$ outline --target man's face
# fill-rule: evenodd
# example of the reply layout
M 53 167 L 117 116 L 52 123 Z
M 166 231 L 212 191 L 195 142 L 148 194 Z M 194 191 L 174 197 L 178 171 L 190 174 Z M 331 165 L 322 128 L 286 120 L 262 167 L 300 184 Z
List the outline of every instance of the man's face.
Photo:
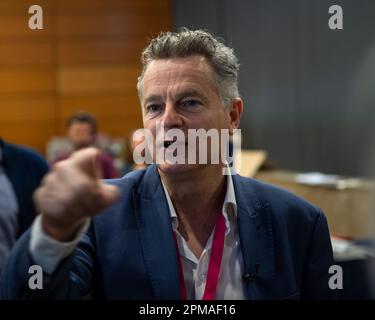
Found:
M 185 58 L 162 59 L 152 61 L 148 67 L 144 75 L 141 98 L 144 128 L 150 130 L 155 138 L 157 123 L 163 122 L 165 131 L 172 129 L 180 129 L 184 133 L 186 144 L 188 140 L 188 129 L 202 129 L 206 130 L 215 129 L 220 133 L 220 129 L 229 129 L 233 124 L 233 116 L 231 116 L 231 108 L 225 108 L 221 100 L 214 81 L 212 69 L 203 56 L 193 56 Z M 165 164 L 158 164 L 159 169 L 166 173 L 174 173 L 197 169 L 198 164 Z M 155 158 L 155 151 L 166 146 L 164 144 L 154 146 L 154 160 Z M 210 140 L 208 140 L 208 164 L 210 161 Z M 188 146 L 185 144 L 186 154 L 187 160 Z M 197 147 L 193 152 L 199 152 Z M 169 139 L 166 134 L 165 140 Z
M 70 126 L 68 130 L 68 136 L 71 141 L 73 144 L 76 150 L 91 146 L 94 142 L 95 138 L 95 135 L 93 134 L 91 125 L 87 123 L 83 122 L 73 122 Z

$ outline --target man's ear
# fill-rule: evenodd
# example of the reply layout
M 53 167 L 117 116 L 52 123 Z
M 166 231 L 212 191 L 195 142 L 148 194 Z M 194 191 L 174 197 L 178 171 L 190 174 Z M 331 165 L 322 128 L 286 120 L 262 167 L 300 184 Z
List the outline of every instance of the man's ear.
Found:
M 234 130 L 238 128 L 240 123 L 240 119 L 243 111 L 243 102 L 241 98 L 237 98 L 233 101 L 232 101 L 230 105 L 228 106 L 229 110 L 230 124 L 230 132 L 229 130 L 230 135 L 233 135 Z

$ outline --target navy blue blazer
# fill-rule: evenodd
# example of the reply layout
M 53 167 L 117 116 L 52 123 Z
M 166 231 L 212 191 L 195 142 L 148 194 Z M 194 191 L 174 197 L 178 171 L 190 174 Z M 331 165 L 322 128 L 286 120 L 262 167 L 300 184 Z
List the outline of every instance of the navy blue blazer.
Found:
M 93 219 L 90 227 L 74 252 L 61 263 L 52 275 L 44 274 L 44 290 L 29 290 L 27 285 L 29 277 L 28 269 L 33 262 L 28 251 L 30 232 L 26 232 L 18 242 L 12 252 L 5 269 L 2 287 L 2 297 L 7 299 L 22 298 L 78 299 L 90 293 L 92 298 L 115 299 L 180 299 L 177 256 L 168 206 L 158 172 L 154 164 L 147 169 L 133 172 L 120 179 L 108 181 L 119 187 L 122 195 L 119 201 Z M 328 287 L 329 274 L 328 269 L 333 264 L 332 249 L 326 219 L 322 212 L 314 206 L 284 190 L 237 175 L 233 177 L 234 186 L 238 208 L 238 227 L 244 262 L 245 274 L 255 275 L 255 264 L 259 265 L 258 276 L 254 279 L 244 279 L 247 299 L 329 299 L 336 296 Z
M 2 151 L 2 166 L 4 171 L 11 183 L 17 198 L 19 213 L 18 211 L 19 225 L 18 236 L 28 229 L 32 223 L 36 215 L 36 211 L 32 199 L 32 194 L 39 185 L 43 177 L 48 171 L 48 164 L 41 156 L 31 149 L 7 143 L 0 139 L 0 148 Z

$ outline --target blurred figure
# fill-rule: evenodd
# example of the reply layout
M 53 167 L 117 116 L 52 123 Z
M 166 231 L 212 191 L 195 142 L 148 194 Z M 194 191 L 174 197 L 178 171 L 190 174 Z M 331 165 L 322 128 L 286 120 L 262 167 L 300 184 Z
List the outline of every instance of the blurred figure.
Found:
M 139 130 L 133 130 L 128 137 L 125 142 L 126 143 L 125 150 L 125 157 L 126 165 L 125 165 L 123 170 L 123 174 L 126 174 L 132 171 L 146 168 L 148 164 L 144 163 L 139 164 L 134 161 L 134 159 L 133 154 L 134 150 L 139 144 L 143 142 L 144 138 L 145 137 L 141 134 L 136 134 L 140 132 Z
M 42 177 L 48 172 L 48 166 L 46 161 L 33 150 L 7 143 L 0 139 L 0 275 L 6 258 L 16 240 L 32 223 L 36 215 L 36 211 L 32 199 L 32 195 L 34 191 L 40 184 Z
M 88 113 L 79 112 L 70 117 L 67 122 L 67 133 L 68 137 L 74 146 L 75 150 L 77 150 L 91 146 L 95 144 L 96 137 L 97 133 L 97 123 L 95 117 Z
M 89 113 L 83 112 L 77 112 L 70 117 L 67 122 L 67 136 L 71 142 L 73 146 L 74 151 L 89 147 L 95 146 L 97 137 L 97 122 L 94 116 Z M 103 179 L 111 179 L 119 177 L 119 173 L 115 167 L 112 157 L 107 154 L 103 152 L 97 157 L 98 164 L 101 169 Z M 59 161 L 67 159 L 71 153 L 64 153 L 58 157 L 55 161 L 55 163 Z

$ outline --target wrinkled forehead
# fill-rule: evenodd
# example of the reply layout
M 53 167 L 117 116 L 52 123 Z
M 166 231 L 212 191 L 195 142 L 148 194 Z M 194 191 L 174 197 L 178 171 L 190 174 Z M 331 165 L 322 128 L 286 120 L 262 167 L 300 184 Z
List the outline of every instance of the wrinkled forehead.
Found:
M 157 91 L 174 88 L 175 89 L 185 87 L 193 87 L 196 89 L 202 89 L 202 87 L 214 86 L 214 80 L 212 67 L 207 62 L 205 58 L 201 56 L 191 56 L 193 57 L 181 58 L 163 59 L 153 60 L 148 66 L 144 75 L 142 89 L 144 97 L 149 94 L 153 94 Z

